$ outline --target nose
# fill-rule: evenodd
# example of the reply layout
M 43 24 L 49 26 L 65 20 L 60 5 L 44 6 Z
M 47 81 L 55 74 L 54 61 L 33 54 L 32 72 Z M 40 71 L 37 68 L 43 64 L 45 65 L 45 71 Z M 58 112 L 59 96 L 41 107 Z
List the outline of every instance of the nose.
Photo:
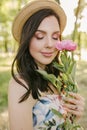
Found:
M 47 37 L 46 40 L 46 47 L 51 48 L 55 45 L 54 44 L 51 37 Z

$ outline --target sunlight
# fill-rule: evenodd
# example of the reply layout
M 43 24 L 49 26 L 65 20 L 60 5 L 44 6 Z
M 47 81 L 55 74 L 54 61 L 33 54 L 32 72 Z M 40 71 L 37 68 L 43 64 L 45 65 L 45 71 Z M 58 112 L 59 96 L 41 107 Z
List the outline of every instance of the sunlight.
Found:
M 77 6 L 78 4 L 78 0 L 73 0 L 71 4 L 71 2 L 72 1 L 68 0 L 63 1 L 65 0 L 60 0 L 61 4 L 61 5 L 63 8 L 67 16 L 67 24 L 65 29 L 63 33 L 63 35 L 68 35 L 73 31 L 74 27 L 75 18 L 74 14 L 74 10 Z M 79 30 L 79 31 L 86 32 L 87 32 L 87 8 L 85 8 L 82 13 L 83 17 L 81 21 L 78 22 L 81 22 L 81 26 Z M 87 3 L 87 0 L 85 0 L 86 1 Z
M 82 17 L 81 24 L 81 28 L 80 26 L 79 31 L 86 32 L 87 32 L 87 8 L 85 8 L 82 13 L 83 19 Z

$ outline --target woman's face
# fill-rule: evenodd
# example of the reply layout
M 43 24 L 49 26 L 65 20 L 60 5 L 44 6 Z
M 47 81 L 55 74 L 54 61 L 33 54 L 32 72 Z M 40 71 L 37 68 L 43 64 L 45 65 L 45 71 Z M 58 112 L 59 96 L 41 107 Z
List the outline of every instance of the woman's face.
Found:
M 45 66 L 51 63 L 56 56 L 58 52 L 56 48 L 55 47 L 56 44 L 59 39 L 60 30 L 58 21 L 56 17 L 54 16 L 50 16 L 48 17 L 47 17 L 42 21 L 37 30 L 35 33 L 35 34 L 31 40 L 29 50 L 31 55 L 34 59 L 38 66 L 38 67 L 45 68 Z

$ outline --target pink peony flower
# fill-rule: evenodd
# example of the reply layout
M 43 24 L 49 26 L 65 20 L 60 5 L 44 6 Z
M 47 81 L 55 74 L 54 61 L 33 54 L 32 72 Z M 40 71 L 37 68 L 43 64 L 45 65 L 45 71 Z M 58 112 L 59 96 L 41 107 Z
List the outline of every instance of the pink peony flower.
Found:
M 61 41 L 58 41 L 56 45 L 56 47 L 60 52 L 61 50 L 74 51 L 76 49 L 77 45 L 71 40 L 65 40 Z

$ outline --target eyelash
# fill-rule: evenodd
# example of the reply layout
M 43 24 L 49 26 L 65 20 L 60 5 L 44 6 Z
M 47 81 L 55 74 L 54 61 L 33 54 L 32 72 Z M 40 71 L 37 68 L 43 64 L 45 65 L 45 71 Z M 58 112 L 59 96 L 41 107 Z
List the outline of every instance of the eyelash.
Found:
M 58 38 L 53 38 L 54 40 L 58 40 Z
M 38 40 L 41 40 L 45 37 L 38 37 L 36 36 L 37 41 Z M 58 40 L 60 38 L 56 37 L 57 38 L 54 37 L 51 39 Z
M 36 37 L 36 39 L 40 40 L 44 38 L 42 37 Z
M 43 39 L 43 37 L 39 38 L 40 37 L 36 37 L 37 40 L 39 40 Z M 58 38 L 53 38 L 54 40 L 58 40 Z

